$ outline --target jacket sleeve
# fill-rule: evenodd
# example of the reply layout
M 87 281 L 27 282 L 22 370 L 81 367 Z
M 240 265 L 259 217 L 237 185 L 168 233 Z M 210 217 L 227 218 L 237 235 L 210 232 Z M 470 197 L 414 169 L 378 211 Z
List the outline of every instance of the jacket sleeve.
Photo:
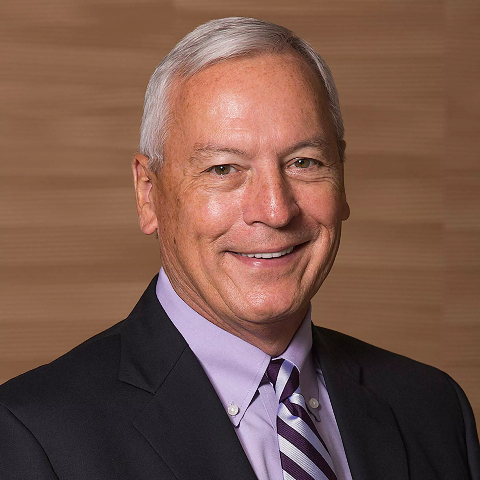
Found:
M 0 477 L 15 480 L 58 480 L 58 479 L 46 454 L 37 440 L 27 427 L 5 406 L 0 404 Z
M 466 444 L 471 480 L 480 480 L 480 451 L 479 440 L 476 428 L 475 420 L 471 406 L 465 394 L 461 388 L 452 378 L 447 375 L 448 379 L 454 388 L 456 392 L 462 411 L 464 422 Z

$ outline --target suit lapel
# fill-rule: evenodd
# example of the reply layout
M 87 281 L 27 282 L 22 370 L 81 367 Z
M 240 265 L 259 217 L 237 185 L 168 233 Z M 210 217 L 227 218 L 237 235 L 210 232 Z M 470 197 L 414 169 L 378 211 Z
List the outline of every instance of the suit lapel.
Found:
M 197 359 L 181 335 L 172 324 L 159 303 L 155 292 L 156 276 L 126 322 L 122 336 L 122 354 L 120 370 L 120 380 L 152 393 L 152 398 L 136 419 L 134 425 L 152 446 L 178 480 L 223 479 L 247 480 L 256 478 L 230 421 L 216 393 Z
M 133 423 L 179 480 L 212 479 L 252 480 L 256 478 L 226 413 L 203 369 L 183 338 L 170 321 L 158 301 L 155 291 L 156 281 L 155 277 L 122 328 L 122 350 L 119 379 L 151 393 L 153 397 Z M 407 459 L 401 436 L 389 405 L 362 384 L 362 370 L 328 335 L 322 334 L 322 329 L 314 329 L 314 342 L 346 453 L 353 480 L 404 480 L 408 479 Z
M 344 353 L 339 345 L 334 345 L 331 339 L 321 333 L 322 329 L 314 328 L 314 343 L 336 419 L 341 435 L 350 469 L 354 480 L 369 480 L 373 479 L 392 480 L 405 480 L 409 478 L 406 454 L 401 435 L 392 411 L 388 404 L 365 387 L 362 383 L 362 370 L 360 366 Z

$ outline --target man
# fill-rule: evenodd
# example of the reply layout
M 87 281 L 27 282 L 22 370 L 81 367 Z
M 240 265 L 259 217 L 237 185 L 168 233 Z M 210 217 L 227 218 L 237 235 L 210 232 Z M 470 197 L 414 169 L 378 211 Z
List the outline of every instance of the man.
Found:
M 213 21 L 201 26 L 182 40 L 155 70 L 147 90 L 140 146 L 132 164 L 140 226 L 144 234 L 158 233 L 163 267 L 128 318 L 52 363 L 6 383 L 1 389 L 0 472 L 13 479 L 308 479 L 480 479 L 479 444 L 471 409 L 461 389 L 445 373 L 338 333 L 311 326 L 309 304 L 331 268 L 338 248 L 342 221 L 350 216 L 343 183 L 343 128 L 335 86 L 327 66 L 309 45 L 282 27 L 251 19 L 234 18 Z

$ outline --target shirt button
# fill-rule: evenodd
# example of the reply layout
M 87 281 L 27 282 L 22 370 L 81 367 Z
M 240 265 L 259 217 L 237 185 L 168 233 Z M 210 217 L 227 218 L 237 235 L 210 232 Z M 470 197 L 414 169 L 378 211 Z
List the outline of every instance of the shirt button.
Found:
M 233 404 L 228 407 L 228 413 L 230 416 L 234 416 L 238 414 L 239 410 L 238 406 L 234 404 Z
M 318 408 L 319 404 L 318 400 L 314 398 L 311 398 L 309 401 L 309 406 L 314 409 Z

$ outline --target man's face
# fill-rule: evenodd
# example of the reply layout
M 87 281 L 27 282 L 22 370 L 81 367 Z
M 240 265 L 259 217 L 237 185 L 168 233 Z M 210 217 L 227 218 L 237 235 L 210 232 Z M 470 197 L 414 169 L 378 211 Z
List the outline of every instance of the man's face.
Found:
M 341 221 L 349 216 L 343 186 L 343 170 L 336 145 L 336 137 L 327 106 L 326 95 L 306 64 L 293 54 L 265 55 L 228 61 L 209 67 L 177 87 L 172 95 L 173 116 L 164 151 L 164 166 L 153 182 L 150 198 L 156 214 L 163 266 L 172 284 L 182 299 L 207 318 L 227 330 L 248 340 L 250 332 L 279 323 L 296 329 L 307 311 L 309 302 L 320 286 L 332 265 L 339 244 Z

